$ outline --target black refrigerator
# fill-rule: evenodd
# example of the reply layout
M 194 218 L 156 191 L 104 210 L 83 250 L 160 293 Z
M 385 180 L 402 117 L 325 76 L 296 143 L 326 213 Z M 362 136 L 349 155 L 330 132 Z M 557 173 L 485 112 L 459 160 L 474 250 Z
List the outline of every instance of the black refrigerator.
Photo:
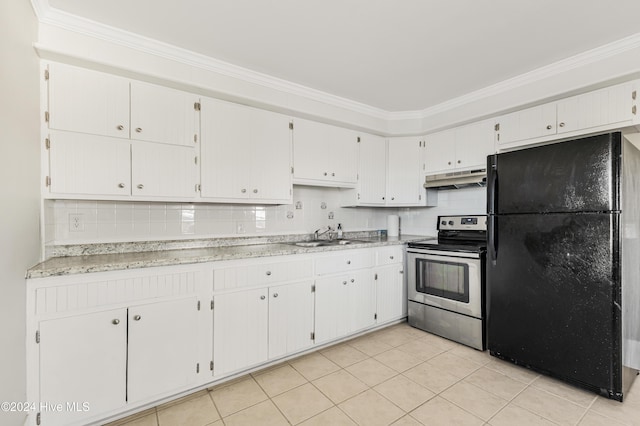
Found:
M 619 132 L 600 135 L 488 156 L 487 199 L 488 226 L 487 281 L 487 346 L 492 355 L 620 401 L 640 369 L 640 152 Z

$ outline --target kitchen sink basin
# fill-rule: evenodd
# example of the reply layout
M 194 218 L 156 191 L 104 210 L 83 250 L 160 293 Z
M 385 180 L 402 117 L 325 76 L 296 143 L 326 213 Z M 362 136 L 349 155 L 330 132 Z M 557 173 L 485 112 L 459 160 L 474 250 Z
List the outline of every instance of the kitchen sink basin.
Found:
M 350 239 L 342 239 L 338 240 L 315 240 L 303 241 L 288 243 L 294 245 L 301 247 L 311 247 L 328 246 L 345 245 L 361 243 L 366 243 L 366 241 Z

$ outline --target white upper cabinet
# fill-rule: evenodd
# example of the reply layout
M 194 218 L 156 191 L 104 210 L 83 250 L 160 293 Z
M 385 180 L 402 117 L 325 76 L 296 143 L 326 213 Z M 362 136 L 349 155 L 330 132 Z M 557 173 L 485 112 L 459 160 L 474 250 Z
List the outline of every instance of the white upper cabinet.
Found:
M 340 187 L 354 187 L 357 181 L 357 172 L 358 150 L 357 133 L 347 129 L 302 119 L 295 119 L 293 134 L 294 183 L 309 185 Z
M 48 69 L 48 101 L 49 129 L 71 131 L 112 137 L 129 138 L 129 80 L 113 75 L 57 63 L 51 63 Z
M 167 197 L 174 198 L 188 198 L 196 196 L 197 174 L 198 168 L 195 148 L 170 145 L 162 145 L 144 142 L 132 144 L 131 151 L 131 189 L 132 195 L 138 198 L 163 198 Z
M 549 140 L 559 136 L 565 137 L 576 136 L 590 132 L 604 131 L 635 124 L 637 120 L 637 87 L 638 81 L 633 81 L 589 92 L 579 95 L 505 115 L 496 119 L 497 146 L 507 148 Z
M 426 173 L 431 174 L 474 169 L 486 167 L 486 156 L 495 152 L 494 143 L 494 125 L 493 120 L 487 120 L 447 130 L 426 136 Z
M 198 95 L 107 74 L 95 71 L 52 62 L 49 66 L 48 77 L 48 111 L 50 129 L 61 130 L 179 145 L 192 146 L 196 143 L 199 128 Z
M 189 93 L 159 86 L 136 81 L 131 81 L 131 138 L 138 140 L 188 146 L 193 146 L 197 142 L 198 128 L 198 108 L 199 96 Z
M 425 158 L 425 141 L 419 137 L 399 137 L 388 139 L 387 176 L 386 205 L 393 206 L 427 206 L 431 201 L 427 199 L 427 192 L 424 188 Z
M 100 136 L 79 133 L 51 131 L 49 135 L 49 166 L 48 177 L 50 196 L 68 196 L 69 194 L 102 197 L 119 196 L 128 197 L 131 193 L 131 157 L 129 141 Z
M 212 99 L 202 99 L 201 198 L 230 202 L 282 204 L 291 202 L 292 197 L 291 154 L 291 141 L 290 118 L 284 115 L 241 105 Z
M 133 81 L 99 72 L 56 63 L 51 63 L 48 72 L 48 108 L 49 128 L 47 138 L 48 162 L 44 163 L 47 187 L 44 197 L 61 198 L 120 199 L 194 201 L 199 180 L 197 158 L 199 151 L 199 98 L 192 94 L 145 83 Z
M 357 205 L 361 205 L 384 206 L 386 202 L 386 183 L 387 143 L 385 138 L 373 135 L 361 133 L 358 137 L 359 141 L 359 160 L 358 183 L 356 190 L 355 200 Z

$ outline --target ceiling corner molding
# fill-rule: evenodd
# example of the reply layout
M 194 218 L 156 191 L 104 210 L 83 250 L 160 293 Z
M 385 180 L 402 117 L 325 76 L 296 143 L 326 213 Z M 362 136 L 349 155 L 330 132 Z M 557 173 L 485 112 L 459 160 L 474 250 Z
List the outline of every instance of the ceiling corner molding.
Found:
M 384 120 L 390 119 L 388 111 L 312 88 L 235 65 L 201 54 L 131 32 L 123 30 L 49 7 L 48 0 L 31 0 L 35 12 L 40 22 L 46 24 L 129 48 L 134 50 L 210 71 L 247 82 L 345 109 Z
M 546 79 L 583 66 L 635 49 L 640 48 L 640 32 L 636 34 L 564 59 L 484 88 L 425 109 L 420 112 L 424 118 L 444 112 L 493 96 Z

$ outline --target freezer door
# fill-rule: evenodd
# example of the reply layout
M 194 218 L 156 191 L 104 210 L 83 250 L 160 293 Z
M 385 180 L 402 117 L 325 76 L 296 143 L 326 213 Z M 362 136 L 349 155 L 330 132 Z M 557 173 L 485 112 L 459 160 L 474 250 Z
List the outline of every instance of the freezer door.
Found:
M 498 216 L 493 225 L 497 243 L 495 252 L 490 250 L 487 257 L 488 347 L 494 355 L 546 372 L 551 375 L 597 391 L 621 392 L 620 342 L 621 338 L 619 254 L 617 230 L 619 214 L 549 214 L 545 215 L 516 215 Z
M 594 212 L 619 210 L 619 179 L 621 140 L 621 133 L 612 133 L 575 140 L 489 156 L 488 167 L 488 214 L 503 214 L 589 211 Z

